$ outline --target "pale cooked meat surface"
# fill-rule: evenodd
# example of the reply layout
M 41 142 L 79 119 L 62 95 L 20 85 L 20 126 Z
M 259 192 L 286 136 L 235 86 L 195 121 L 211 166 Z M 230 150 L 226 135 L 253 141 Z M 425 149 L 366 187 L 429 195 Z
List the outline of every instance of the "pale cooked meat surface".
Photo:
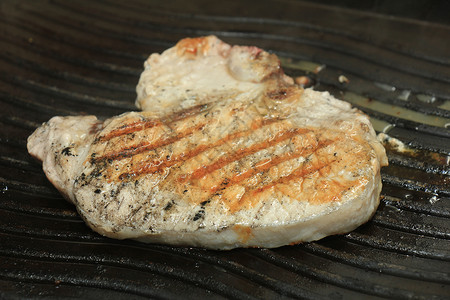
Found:
M 388 164 L 384 149 L 378 141 L 367 117 L 346 103 L 336 99 L 328 94 L 299 88 L 282 72 L 277 57 L 254 47 L 232 47 L 213 37 L 181 40 L 176 46 L 163 53 L 150 56 L 138 86 L 138 106 L 148 111 L 126 113 L 102 122 L 93 117 L 55 117 L 36 130 L 27 142 L 31 154 L 41 160 L 48 178 L 76 207 L 89 226 L 101 234 L 115 238 L 132 238 L 140 241 L 204 247 L 214 249 L 229 249 L 237 247 L 274 247 L 319 239 L 328 235 L 348 232 L 365 222 L 372 216 L 378 206 L 381 187 L 380 166 Z

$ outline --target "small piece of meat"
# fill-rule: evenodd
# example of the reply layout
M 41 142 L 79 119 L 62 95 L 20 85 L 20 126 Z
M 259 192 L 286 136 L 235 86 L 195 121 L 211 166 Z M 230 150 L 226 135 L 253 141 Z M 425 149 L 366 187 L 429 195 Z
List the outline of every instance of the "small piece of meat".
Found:
M 100 123 L 95 117 L 55 117 L 38 129 L 28 140 L 28 149 L 32 155 L 43 161 L 45 171 L 49 179 L 76 207 L 89 226 L 103 235 L 118 239 L 131 238 L 147 242 L 206 247 L 213 249 L 231 249 L 237 247 L 274 247 L 319 239 L 328 235 L 348 232 L 367 221 L 377 209 L 381 187 L 380 167 L 387 164 L 387 158 L 366 115 L 328 94 L 298 87 L 282 72 L 277 57 L 254 47 L 229 46 L 215 37 L 185 39 L 162 54 L 151 54 L 138 85 L 137 105 L 147 111 L 126 113 Z

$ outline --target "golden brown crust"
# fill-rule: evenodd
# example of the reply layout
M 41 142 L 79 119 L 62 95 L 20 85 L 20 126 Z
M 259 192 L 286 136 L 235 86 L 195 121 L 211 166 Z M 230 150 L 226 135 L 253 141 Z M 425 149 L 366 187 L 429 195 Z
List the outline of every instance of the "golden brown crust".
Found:
M 212 198 L 217 198 L 228 207 L 230 213 L 255 206 L 260 201 L 266 201 L 268 193 L 280 193 L 290 198 L 299 200 L 298 195 L 302 195 L 301 199 L 317 204 L 340 201 L 342 195 L 353 186 L 360 185 L 366 178 L 358 175 L 358 168 L 371 159 L 371 149 L 362 138 L 354 136 L 347 136 L 343 131 L 320 128 L 299 128 L 280 116 L 264 118 L 244 117 L 250 110 L 236 110 L 229 113 L 236 116 L 237 129 L 214 133 L 220 127 L 213 119 L 205 117 L 211 109 L 204 108 L 183 110 L 162 119 L 156 119 L 144 112 L 138 115 L 138 122 L 132 118 L 124 118 L 122 122 L 116 122 L 113 128 L 106 128 L 107 133 L 102 133 L 97 137 L 86 160 L 95 166 L 93 172 L 102 173 L 108 182 L 133 182 L 139 180 L 148 174 L 164 177 L 164 186 L 171 186 L 180 197 L 197 204 Z M 354 178 L 338 177 L 339 168 L 355 174 Z M 239 189 L 238 195 L 234 192 L 235 188 Z M 222 110 L 227 111 L 226 105 Z

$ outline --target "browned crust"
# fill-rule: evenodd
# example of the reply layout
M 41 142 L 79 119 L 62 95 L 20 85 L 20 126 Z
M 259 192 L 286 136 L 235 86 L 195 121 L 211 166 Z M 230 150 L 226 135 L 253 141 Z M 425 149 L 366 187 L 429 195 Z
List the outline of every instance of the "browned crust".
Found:
M 345 159 L 350 166 L 352 162 L 367 160 L 365 152 L 351 153 L 349 142 L 363 147 L 366 143 L 359 138 L 345 137 L 344 133 L 323 129 L 288 127 L 280 118 L 249 118 L 246 122 L 246 130 L 238 130 L 206 144 L 200 144 L 174 155 L 155 156 L 147 155 L 147 152 L 167 147 L 202 130 L 211 123 L 209 119 L 199 113 L 206 111 L 204 106 L 199 106 L 187 110 L 183 110 L 162 119 L 143 120 L 127 124 L 126 120 L 98 139 L 103 143 L 114 143 L 114 147 L 100 156 L 91 155 L 89 162 L 100 168 L 106 168 L 105 173 L 109 181 L 115 180 L 122 182 L 139 180 L 148 174 L 171 174 L 163 185 L 172 185 L 182 198 L 186 198 L 182 191 L 190 190 L 197 196 L 187 200 L 197 203 L 214 198 L 220 199 L 232 212 L 251 207 L 264 198 L 266 193 L 280 193 L 288 196 L 292 199 L 299 199 L 296 191 L 291 191 L 289 187 L 294 181 L 302 191 L 311 190 L 311 183 L 304 187 L 304 182 L 313 177 L 325 178 L 335 172 L 334 168 L 343 166 L 341 161 Z M 200 166 L 190 166 L 182 171 L 178 168 L 189 160 L 218 147 L 233 145 L 232 141 L 248 137 L 256 130 L 266 127 L 278 128 L 265 138 L 257 141 L 246 147 L 229 149 L 229 153 Z M 316 192 L 308 201 L 316 203 L 326 203 L 340 200 L 343 194 L 353 186 L 358 184 L 358 180 L 316 180 L 313 187 Z M 239 165 L 242 160 L 261 151 L 285 143 L 292 144 L 292 149 L 281 154 L 272 156 L 254 162 L 252 168 L 240 167 L 233 169 L 230 165 Z M 130 140 L 129 134 L 144 130 L 151 131 L 166 124 L 186 121 L 190 126 L 183 126 L 184 123 L 178 123 L 179 129 L 175 129 L 168 134 L 149 141 L 142 141 L 137 138 Z M 260 179 L 288 161 L 303 157 L 305 161 L 282 176 L 264 180 Z M 245 187 L 245 192 L 238 198 L 230 198 L 223 192 L 234 186 Z M 113 164 L 127 158 L 130 166 L 125 169 L 114 170 Z M 343 149 L 339 157 L 332 156 L 326 149 L 330 147 Z M 140 158 L 136 163 L 133 159 L 138 154 Z M 303 141 L 298 144 L 294 143 L 295 138 Z M 366 152 L 370 152 L 366 145 Z

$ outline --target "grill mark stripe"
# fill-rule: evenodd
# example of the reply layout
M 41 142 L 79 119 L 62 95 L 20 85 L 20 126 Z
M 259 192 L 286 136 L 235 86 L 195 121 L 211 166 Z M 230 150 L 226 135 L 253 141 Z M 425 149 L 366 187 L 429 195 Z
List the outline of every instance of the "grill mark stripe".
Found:
M 316 166 L 309 164 L 305 167 L 304 164 L 296 169 L 290 174 L 286 176 L 267 184 L 260 187 L 247 190 L 247 188 L 242 196 L 234 203 L 229 203 L 229 209 L 233 212 L 238 210 L 245 205 L 253 202 L 253 199 L 257 199 L 257 195 L 262 192 L 281 183 L 289 182 L 295 178 L 304 177 L 310 174 L 312 174 L 318 171 L 319 172 L 330 164 L 337 160 L 335 158 L 334 160 L 321 163 Z M 305 153 L 302 155 L 310 155 L 323 148 L 333 143 L 328 140 L 327 141 L 320 143 L 316 147 Z
M 183 162 L 200 154 L 208 150 L 222 145 L 234 139 L 249 135 L 251 133 L 255 130 L 275 122 L 282 121 L 278 119 L 264 119 L 262 120 L 257 120 L 250 126 L 251 130 L 240 131 L 233 133 L 229 134 L 223 138 L 211 144 L 205 145 L 201 145 L 186 153 L 181 153 L 180 155 L 173 157 L 169 160 L 159 160 L 148 163 L 138 169 L 131 172 L 126 173 L 122 173 L 119 177 L 119 179 L 123 179 L 161 171 L 165 168 L 170 167 L 178 163 Z M 177 179 L 181 182 L 184 182 L 188 176 L 182 175 Z
M 145 129 L 160 125 L 162 124 L 159 120 L 151 119 L 149 120 L 141 121 L 137 121 L 129 124 L 125 124 L 103 136 L 98 137 L 95 141 L 95 143 L 109 141 L 110 139 L 124 135 L 135 132 L 145 130 Z
M 184 131 L 168 137 L 160 139 L 154 142 L 148 142 L 142 143 L 138 145 L 125 148 L 120 151 L 119 152 L 105 155 L 94 160 L 95 162 L 107 160 L 115 160 L 133 156 L 144 152 L 150 150 L 158 148 L 172 144 L 177 141 L 192 134 L 197 131 L 201 130 L 206 125 L 205 122 L 189 128 Z
M 273 146 L 280 142 L 293 137 L 297 135 L 309 132 L 311 130 L 305 129 L 301 129 L 297 128 L 293 130 L 287 130 L 277 133 L 276 136 L 269 140 L 258 144 L 255 144 L 245 149 L 239 149 L 234 153 L 226 157 L 220 159 L 214 163 L 204 167 L 198 169 L 193 172 L 189 179 L 193 180 L 202 178 L 202 177 L 231 163 L 238 160 L 262 150 Z
M 168 116 L 164 118 L 164 122 L 168 122 L 170 123 L 188 118 L 188 117 L 197 115 L 205 111 L 209 108 L 210 108 L 210 103 L 204 103 L 206 104 L 201 104 L 179 111 L 175 112 Z
M 120 137 L 120 136 L 140 131 L 167 123 L 168 124 L 193 116 L 197 115 L 204 111 L 208 108 L 208 104 L 202 104 L 180 111 L 176 112 L 159 120 L 157 119 L 150 119 L 138 121 L 134 122 L 130 124 L 125 124 L 103 136 L 98 137 L 95 142 L 104 142 L 108 141 L 113 138 Z
M 140 176 L 146 174 L 152 173 L 159 172 L 166 168 L 172 167 L 172 166 L 177 164 L 177 163 L 185 161 L 190 158 L 195 156 L 202 152 L 206 151 L 209 145 L 203 145 L 198 147 L 193 151 L 186 153 L 188 154 L 183 153 L 177 156 L 173 157 L 169 160 L 163 161 L 165 160 L 156 160 L 146 164 L 138 169 L 126 173 L 122 173 L 119 177 L 120 180 L 123 180 L 132 177 Z
M 303 149 L 297 153 L 286 153 L 281 156 L 277 156 L 269 160 L 263 161 L 258 162 L 254 168 L 250 169 L 245 172 L 237 174 L 230 179 L 227 187 L 232 185 L 237 184 L 242 181 L 251 177 L 260 172 L 264 172 L 277 165 L 288 160 L 304 156 L 308 156 L 321 149 L 331 144 L 331 141 L 327 141 L 322 144 L 317 145 L 316 147 Z M 213 195 L 215 193 L 222 188 L 221 186 L 217 186 L 210 190 Z
M 284 177 L 282 177 L 275 181 L 263 186 L 253 190 L 252 195 L 254 196 L 276 185 L 286 183 L 296 178 L 302 178 L 308 175 L 312 174 L 316 172 L 321 172 L 321 170 L 336 161 L 336 159 L 332 159 L 334 160 L 319 163 L 318 165 L 308 164 L 305 166 L 301 166 L 293 171 L 292 173 Z M 317 149 L 318 150 L 327 146 L 322 146 Z

